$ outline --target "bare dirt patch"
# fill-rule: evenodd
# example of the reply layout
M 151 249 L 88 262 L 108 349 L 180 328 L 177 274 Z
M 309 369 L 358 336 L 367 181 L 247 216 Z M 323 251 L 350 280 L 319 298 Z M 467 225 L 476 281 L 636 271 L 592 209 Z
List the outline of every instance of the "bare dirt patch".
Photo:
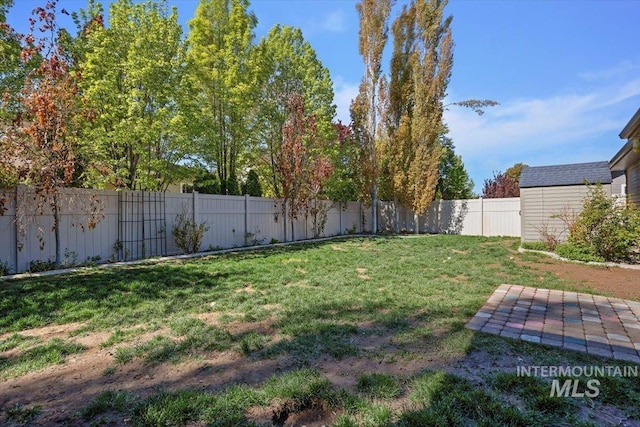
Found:
M 252 407 L 245 414 L 248 420 L 260 424 L 271 424 L 275 426 L 296 426 L 319 427 L 331 424 L 339 414 L 332 411 L 322 402 L 309 401 L 304 407 L 299 407 L 293 402 L 286 400 L 284 401 L 277 401 L 266 407 Z
M 541 262 L 536 262 L 522 261 L 521 264 L 526 265 L 531 268 L 540 272 L 540 274 L 551 273 L 567 282 L 573 287 L 580 288 L 587 290 L 593 293 L 611 295 L 619 298 L 640 300 L 640 271 L 615 267 L 605 267 L 558 261 L 550 258 Z
M 465 255 L 469 253 L 468 252 L 467 250 L 463 250 L 451 249 L 451 252 L 457 254 Z
M 83 323 L 76 322 L 60 325 L 53 325 L 30 329 L 20 331 L 19 334 L 25 336 L 39 338 L 45 341 L 51 338 L 64 338 L 84 325 Z M 0 334 L 0 340 L 5 339 L 14 334 L 14 332 L 9 332 L 11 333 Z
M 249 284 L 243 288 L 238 289 L 234 292 L 239 293 L 245 293 L 250 294 L 255 292 L 255 289 L 253 289 L 252 284 Z
M 372 278 L 366 274 L 367 270 L 366 268 L 356 268 L 356 272 L 358 273 L 358 278 L 365 280 L 368 280 Z

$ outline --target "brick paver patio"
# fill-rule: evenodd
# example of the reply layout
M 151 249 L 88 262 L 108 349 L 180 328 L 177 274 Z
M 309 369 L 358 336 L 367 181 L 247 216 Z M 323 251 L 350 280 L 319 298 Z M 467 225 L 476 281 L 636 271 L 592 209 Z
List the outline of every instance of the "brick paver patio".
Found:
M 640 363 L 640 302 L 579 293 L 511 285 L 500 285 L 466 326 L 470 329 L 498 335 L 505 337 L 534 342 L 616 359 Z

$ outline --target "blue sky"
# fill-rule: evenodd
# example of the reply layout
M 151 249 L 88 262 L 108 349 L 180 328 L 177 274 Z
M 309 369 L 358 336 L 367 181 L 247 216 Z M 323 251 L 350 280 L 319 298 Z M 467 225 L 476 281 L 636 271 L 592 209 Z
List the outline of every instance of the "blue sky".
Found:
M 458 153 L 462 156 L 479 192 L 483 181 L 495 171 L 504 170 L 516 162 L 539 165 L 608 160 L 623 146 L 618 134 L 640 105 L 640 50 L 637 46 L 640 33 L 637 22 L 640 12 L 640 3 L 636 0 L 536 0 L 450 0 L 446 11 L 453 16 L 453 35 L 456 44 L 452 79 L 449 85 L 447 103 L 473 98 L 497 100 L 501 106 L 490 109 L 481 117 L 459 107 L 452 107 L 444 114 Z M 251 8 L 258 17 L 257 39 L 261 37 L 276 23 L 300 27 L 323 63 L 331 71 L 339 120 L 349 122 L 348 105 L 357 92 L 363 68 L 358 51 L 358 18 L 354 0 L 253 0 Z M 25 28 L 29 12 L 42 1 L 16 0 L 8 22 L 19 29 Z M 169 3 L 177 6 L 181 22 L 185 23 L 193 16 L 198 0 L 174 0 Z M 86 0 L 59 0 L 59 7 L 72 11 L 86 6 Z M 396 15 L 402 0 L 398 0 L 392 18 Z

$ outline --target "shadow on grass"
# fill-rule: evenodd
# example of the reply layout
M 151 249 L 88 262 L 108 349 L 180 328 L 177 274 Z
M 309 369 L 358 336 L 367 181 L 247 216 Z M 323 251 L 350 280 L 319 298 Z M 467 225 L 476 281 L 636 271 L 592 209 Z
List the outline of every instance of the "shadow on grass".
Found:
M 181 296 L 189 297 L 182 301 L 192 301 L 191 297 L 204 294 L 211 295 L 226 291 L 225 281 L 230 277 L 230 273 L 210 272 L 198 268 L 190 269 L 178 264 L 162 264 L 151 266 L 141 266 L 104 270 L 95 270 L 66 276 L 22 279 L 3 284 L 0 288 L 0 331 L 18 331 L 54 323 L 93 321 L 100 323 L 117 315 L 138 314 L 129 320 L 142 323 L 152 314 L 161 315 L 182 309 Z M 233 271 L 234 276 L 239 277 L 246 273 L 242 271 Z M 146 314 L 142 311 L 151 310 Z
M 211 301 L 231 290 L 236 282 L 253 273 L 251 264 L 244 263 L 241 270 L 231 266 L 227 271 L 209 271 L 204 263 L 209 257 L 194 260 L 179 260 L 146 265 L 127 266 L 105 269 L 99 268 L 57 276 L 18 279 L 0 284 L 0 332 L 18 331 L 53 323 L 76 322 L 98 320 L 102 317 L 139 310 L 136 314 L 138 323 L 150 318 L 143 311 L 150 310 L 148 314 L 167 315 L 184 308 L 189 304 L 198 304 L 198 298 L 207 298 Z M 331 241 L 260 249 L 244 252 L 214 255 L 209 258 L 232 263 L 237 263 L 268 258 L 279 255 L 319 249 L 326 245 L 354 239 L 337 239 Z

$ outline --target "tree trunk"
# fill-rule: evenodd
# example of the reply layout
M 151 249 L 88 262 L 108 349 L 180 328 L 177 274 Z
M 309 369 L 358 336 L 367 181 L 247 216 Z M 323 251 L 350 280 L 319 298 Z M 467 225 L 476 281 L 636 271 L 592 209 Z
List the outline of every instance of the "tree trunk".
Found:
M 295 242 L 295 229 L 294 218 L 290 217 L 291 229 L 291 241 L 294 242 Z

